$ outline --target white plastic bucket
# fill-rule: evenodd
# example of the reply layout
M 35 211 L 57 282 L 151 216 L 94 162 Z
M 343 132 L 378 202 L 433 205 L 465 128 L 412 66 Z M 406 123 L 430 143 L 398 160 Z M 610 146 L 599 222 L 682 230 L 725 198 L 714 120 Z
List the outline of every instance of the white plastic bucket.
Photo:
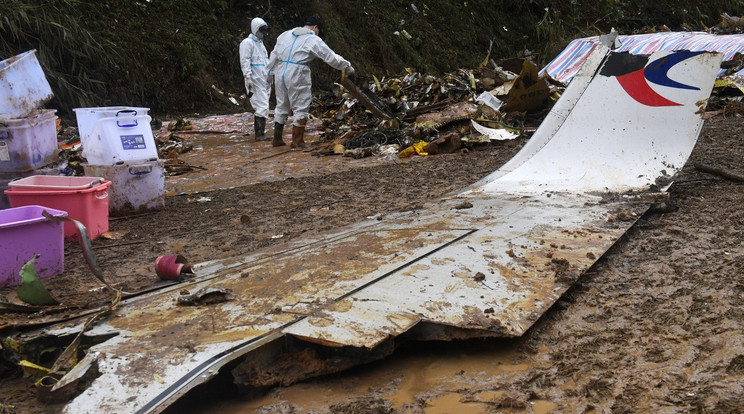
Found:
M 51 99 L 53 95 L 49 84 L 35 54 L 35 50 L 31 50 L 0 62 L 0 120 L 26 117 Z

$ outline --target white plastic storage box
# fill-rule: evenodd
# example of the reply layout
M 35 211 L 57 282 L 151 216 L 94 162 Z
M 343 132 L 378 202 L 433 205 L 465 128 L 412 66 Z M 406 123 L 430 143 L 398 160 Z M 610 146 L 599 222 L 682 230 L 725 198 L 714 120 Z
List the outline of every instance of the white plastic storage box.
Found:
M 35 260 L 35 268 L 39 277 L 47 277 L 62 273 L 64 269 L 64 259 L 63 222 L 51 222 L 41 214 L 46 211 L 53 217 L 67 217 L 67 212 L 36 205 L 30 205 L 2 210 L 0 210 L 0 249 L 3 253 L 3 259 L 0 263 L 0 287 L 18 285 L 21 281 L 19 272 L 23 265 L 37 254 L 41 255 Z
M 29 171 L 57 160 L 58 153 L 56 126 L 56 110 L 50 109 L 41 109 L 24 118 L 0 120 L 0 172 L 7 173 Z
M 120 115 L 128 115 L 139 116 L 148 115 L 149 108 L 139 107 L 117 106 L 109 107 L 74 108 L 78 126 L 79 137 L 89 137 L 92 133 L 95 125 L 100 118 L 107 118 L 116 117 Z
M 138 163 L 157 160 L 158 154 L 150 123 L 151 117 L 147 115 L 140 115 L 137 111 L 129 110 L 119 110 L 112 116 L 105 116 L 97 118 L 90 128 L 86 126 L 82 130 L 89 130 L 87 134 L 80 133 L 81 142 L 83 147 L 82 156 L 87 159 L 88 163 L 94 165 L 114 165 L 118 163 Z M 80 132 L 80 117 L 78 119 Z
M 115 216 L 129 215 L 151 210 L 158 210 L 165 207 L 165 187 L 164 160 L 157 160 L 148 162 L 135 164 L 101 165 L 83 164 L 84 171 L 87 176 L 101 177 L 112 182 L 112 186 L 109 192 L 109 215 Z
M 0 61 L 0 120 L 26 117 L 32 112 L 41 107 L 53 97 L 53 93 L 36 56 L 34 49 L 10 58 Z

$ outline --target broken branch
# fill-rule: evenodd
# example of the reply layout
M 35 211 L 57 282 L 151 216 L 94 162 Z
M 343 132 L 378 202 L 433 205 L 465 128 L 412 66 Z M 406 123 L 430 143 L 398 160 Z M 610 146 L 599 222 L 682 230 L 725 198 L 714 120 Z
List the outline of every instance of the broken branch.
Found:
M 744 182 L 744 175 L 729 171 L 722 168 L 717 168 L 697 163 L 693 165 L 697 170 L 708 173 L 713 174 L 732 181 L 739 182 Z

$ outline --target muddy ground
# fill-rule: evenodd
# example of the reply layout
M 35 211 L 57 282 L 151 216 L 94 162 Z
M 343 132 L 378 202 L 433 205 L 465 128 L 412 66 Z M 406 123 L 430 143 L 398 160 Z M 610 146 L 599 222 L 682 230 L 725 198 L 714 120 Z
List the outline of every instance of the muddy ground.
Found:
M 691 158 L 670 190 L 677 211 L 648 213 L 520 339 L 472 341 L 445 344 L 409 343 L 387 360 L 339 374 L 269 391 L 263 398 L 248 400 L 211 389 L 200 389 L 172 408 L 172 412 L 343 413 L 441 413 L 454 412 L 513 413 L 696 412 L 734 413 L 744 411 L 744 291 L 743 184 L 701 172 L 693 166 L 697 163 L 742 173 L 744 118 L 717 116 L 707 120 Z M 446 155 L 419 157 L 403 162 L 388 162 L 314 176 L 298 177 L 197 194 L 166 197 L 166 210 L 110 220 L 111 231 L 127 232 L 122 237 L 93 241 L 100 268 L 113 282 L 125 284 L 129 291 L 157 284 L 153 263 L 159 254 L 180 253 L 194 263 L 244 254 L 262 247 L 329 230 L 374 215 L 419 208 L 425 203 L 473 182 L 499 167 L 520 149 L 523 141 Z M 98 285 L 87 269 L 78 245 L 66 244 L 66 273 L 48 280 L 48 287 L 67 304 L 86 305 L 107 300 L 88 291 Z M 0 384 L 0 412 L 56 413 L 62 406 L 37 403 L 31 381 L 5 366 Z

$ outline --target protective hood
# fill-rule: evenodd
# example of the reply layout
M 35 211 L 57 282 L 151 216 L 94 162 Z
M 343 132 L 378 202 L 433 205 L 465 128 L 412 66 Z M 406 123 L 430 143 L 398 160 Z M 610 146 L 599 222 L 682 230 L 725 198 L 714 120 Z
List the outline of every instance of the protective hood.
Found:
M 303 27 L 299 27 L 294 29 L 293 28 L 292 34 L 295 34 L 293 35 L 298 36 L 310 34 L 314 34 L 314 32 L 310 29 Z
M 267 23 L 261 18 L 257 17 L 252 19 L 251 24 L 251 32 L 253 35 L 257 35 L 259 29 L 264 26 L 268 26 Z

